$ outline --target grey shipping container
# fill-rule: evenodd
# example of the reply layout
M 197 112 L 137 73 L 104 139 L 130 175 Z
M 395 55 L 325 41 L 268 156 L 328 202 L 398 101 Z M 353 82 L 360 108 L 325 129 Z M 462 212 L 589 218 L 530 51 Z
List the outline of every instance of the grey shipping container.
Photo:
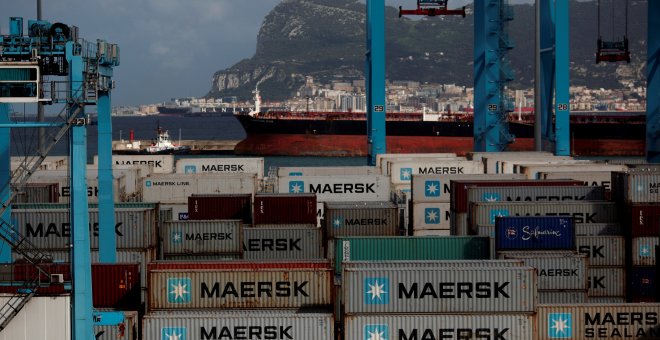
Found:
M 586 290 L 588 286 L 587 279 L 587 275 L 588 259 L 586 255 L 578 254 L 568 254 L 549 252 L 508 252 L 497 255 L 501 258 L 508 259 L 520 259 L 524 261 L 526 266 L 537 268 L 538 278 L 538 290 Z
M 626 293 L 626 272 L 624 267 L 590 267 L 588 270 L 589 292 L 589 297 L 599 296 L 604 297 L 625 297 Z
M 343 275 L 345 314 L 414 313 L 445 313 L 534 312 L 537 298 L 537 282 L 535 269 L 529 267 L 483 268 L 450 269 L 440 268 L 434 270 L 404 267 L 393 269 L 352 270 L 345 269 Z
M 605 236 L 624 235 L 624 231 L 619 223 L 576 223 L 575 226 L 576 232 L 576 236 Z
M 587 255 L 589 258 L 589 264 L 591 267 L 596 266 L 625 266 L 625 240 L 623 236 L 580 236 L 576 237 L 577 252 Z
M 345 326 L 345 339 L 357 340 L 362 339 L 458 339 L 532 339 L 533 335 L 534 321 L 533 316 L 521 314 L 479 315 L 424 315 L 386 314 L 381 315 L 364 315 L 346 316 L 344 320 Z
M 118 325 L 102 325 L 104 326 L 96 325 L 94 327 L 94 333 L 97 334 L 103 332 L 98 339 L 132 340 L 137 339 L 139 327 L 138 312 L 136 311 L 123 311 L 124 315 L 124 321 Z M 96 311 L 100 311 L 104 312 L 113 310 L 96 309 Z
M 244 231 L 243 243 L 244 259 L 321 259 L 324 255 L 324 248 L 322 230 L 319 228 L 298 228 L 294 229 L 274 228 L 245 228 Z
M 19 233 L 38 248 L 43 249 L 69 249 L 71 240 L 71 227 L 68 209 L 12 209 L 12 220 Z M 145 208 L 115 208 L 115 229 L 117 248 L 122 249 L 142 249 L 156 246 L 156 226 L 158 218 L 158 210 Z M 98 237 L 99 227 L 98 208 L 89 208 L 89 221 L 91 248 L 97 250 L 99 246 Z
M 411 187 L 412 195 L 412 200 L 419 203 L 424 202 L 444 202 L 449 203 L 451 199 L 451 193 L 450 180 L 490 180 L 494 179 L 499 180 L 525 179 L 526 177 L 521 174 L 479 174 L 463 175 L 447 174 L 438 174 L 434 175 L 413 175 Z
M 143 318 L 142 339 L 161 340 L 226 339 L 274 339 L 307 340 L 315 339 L 324 340 L 334 339 L 334 320 L 331 313 L 309 313 L 284 310 L 276 311 L 244 310 L 242 311 L 216 311 L 212 312 L 182 311 L 149 313 Z
M 285 269 L 271 269 L 265 268 L 257 270 L 249 268 L 238 269 L 230 268 L 226 269 L 189 269 L 155 270 L 149 272 L 149 298 L 150 310 L 174 309 L 261 308 L 291 308 L 328 306 L 332 304 L 332 277 L 330 269 L 309 268 Z
M 537 340 L 562 338 L 567 339 L 586 339 L 595 338 L 600 339 L 633 338 L 637 339 L 646 338 L 660 338 L 660 330 L 658 322 L 658 311 L 660 311 L 660 303 L 648 303 L 646 304 L 584 304 L 562 305 L 543 305 L 538 307 L 537 324 Z
M 451 216 L 449 203 L 439 202 L 441 203 L 425 202 L 421 203 L 413 202 L 412 207 L 412 214 L 411 218 L 413 230 L 419 230 L 438 229 L 451 230 Z
M 173 254 L 198 254 L 202 255 L 221 254 L 240 254 L 242 251 L 243 224 L 241 220 L 189 220 L 185 221 L 168 221 L 163 223 L 163 228 L 161 237 L 163 241 L 163 253 L 168 255 Z
M 582 303 L 586 303 L 588 299 L 588 294 L 587 290 L 567 290 L 561 291 L 543 290 L 539 290 L 538 293 L 539 300 L 539 304 L 561 304 Z
M 656 263 L 656 248 L 659 242 L 659 237 L 633 237 L 632 240 L 632 265 L 637 266 L 654 266 Z
M 327 237 L 332 238 L 346 236 L 392 236 L 400 234 L 398 211 L 397 207 L 391 202 L 326 202 L 324 210 L 326 214 L 324 218 Z
M 549 203 L 535 202 L 514 203 L 508 202 L 481 202 L 472 204 L 471 214 L 469 216 L 470 227 L 495 225 L 495 218 L 499 216 L 562 216 L 573 217 L 575 223 L 608 223 L 617 221 L 617 214 L 616 203 L 610 202 L 563 202 L 559 203 L 553 202 Z
M 521 186 L 509 187 L 496 186 L 492 187 L 468 187 L 467 192 L 468 202 L 550 202 L 573 201 L 601 201 L 606 199 L 604 187 L 570 186 L 555 186 L 545 187 Z
M 637 172 L 627 173 L 617 172 L 613 173 L 613 180 L 612 185 L 613 197 L 618 201 L 622 201 L 626 203 L 643 203 L 660 202 L 660 192 L 657 187 L 658 183 L 660 183 L 660 172 L 656 171 L 651 172 Z
M 591 304 L 616 303 L 626 303 L 627 301 L 625 297 L 588 297 L 587 302 L 587 303 Z

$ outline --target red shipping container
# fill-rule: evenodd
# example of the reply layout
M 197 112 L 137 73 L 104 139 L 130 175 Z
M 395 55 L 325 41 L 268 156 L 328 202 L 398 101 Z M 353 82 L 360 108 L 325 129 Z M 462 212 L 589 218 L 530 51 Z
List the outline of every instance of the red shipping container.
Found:
M 129 310 L 137 310 L 141 305 L 140 288 L 141 290 L 139 264 L 92 264 L 92 283 L 93 305 L 97 308 L 109 308 Z M 39 275 L 41 284 L 38 288 L 36 294 L 42 296 L 58 295 L 69 293 L 63 284 L 55 283 L 48 285 L 51 281 L 45 274 L 40 272 L 31 264 L 18 263 L 4 266 L 3 274 L 1 280 L 6 285 L 0 285 L 0 293 L 14 293 L 25 287 L 18 285 L 24 282 L 30 282 Z M 68 285 L 72 283 L 70 263 L 44 263 L 39 266 L 51 275 L 62 274 L 63 281 Z
M 315 194 L 256 194 L 254 202 L 254 225 L 265 224 L 308 224 L 317 225 L 317 200 Z
M 654 204 L 634 204 L 627 207 L 626 212 L 626 217 L 627 221 L 630 221 L 632 237 L 657 237 L 660 233 L 660 203 Z
M 251 224 L 252 219 L 251 208 L 251 194 L 239 195 L 226 194 L 228 195 L 193 195 L 188 198 L 188 218 L 191 220 L 211 220 L 234 219 L 243 220 L 244 223 Z
M 495 181 L 485 180 L 476 180 L 472 181 L 468 180 L 453 180 L 450 182 L 451 190 L 451 211 L 454 213 L 468 213 L 467 191 L 468 187 L 497 187 L 520 186 L 585 186 L 584 182 L 575 180 L 499 180 Z

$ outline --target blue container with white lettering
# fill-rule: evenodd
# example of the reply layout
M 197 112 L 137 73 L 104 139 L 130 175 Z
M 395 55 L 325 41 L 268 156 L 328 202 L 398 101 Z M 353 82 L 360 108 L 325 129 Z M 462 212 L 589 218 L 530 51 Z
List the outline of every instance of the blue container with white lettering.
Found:
M 576 250 L 574 220 L 570 217 L 548 216 L 527 216 L 523 217 L 497 217 L 495 225 L 496 251 L 518 250 Z

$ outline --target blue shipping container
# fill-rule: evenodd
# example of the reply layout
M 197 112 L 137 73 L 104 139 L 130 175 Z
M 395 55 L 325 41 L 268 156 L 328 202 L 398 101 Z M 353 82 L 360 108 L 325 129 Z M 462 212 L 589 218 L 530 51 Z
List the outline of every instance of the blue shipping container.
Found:
M 543 216 L 528 216 L 524 217 L 497 217 L 495 230 L 496 246 L 496 251 L 506 250 L 576 250 L 574 221 L 571 217 Z
M 630 281 L 631 292 L 633 300 L 637 299 L 652 298 L 656 295 L 656 268 L 652 266 L 633 266 L 629 275 Z

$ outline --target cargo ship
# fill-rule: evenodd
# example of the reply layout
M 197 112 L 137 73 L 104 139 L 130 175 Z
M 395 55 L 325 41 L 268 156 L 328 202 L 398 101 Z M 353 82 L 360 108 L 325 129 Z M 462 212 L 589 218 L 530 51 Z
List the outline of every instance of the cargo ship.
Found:
M 272 111 L 260 112 L 260 98 L 256 90 L 255 110 L 235 114 L 248 136 L 235 147 L 235 153 L 242 155 L 317 156 L 364 156 L 368 155 L 366 112 L 322 112 Z M 473 124 L 472 113 L 448 114 L 419 112 L 415 113 L 386 113 L 386 145 L 388 153 L 440 153 L 451 152 L 462 155 L 473 150 Z M 645 152 L 645 112 L 595 112 L 571 112 L 570 123 L 571 154 L 575 156 L 643 156 Z M 533 114 L 511 114 L 509 121 L 509 132 L 515 137 L 509 147 L 511 151 L 534 150 L 534 119 Z

